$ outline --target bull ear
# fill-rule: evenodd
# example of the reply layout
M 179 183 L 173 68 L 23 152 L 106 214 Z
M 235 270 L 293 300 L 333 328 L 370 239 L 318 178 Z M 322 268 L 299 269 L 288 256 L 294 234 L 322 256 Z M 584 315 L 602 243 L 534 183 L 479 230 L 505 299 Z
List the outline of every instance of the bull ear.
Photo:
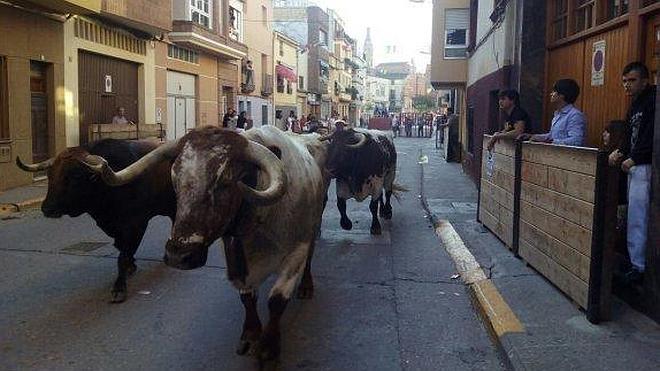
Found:
M 280 148 L 276 146 L 268 146 L 267 148 L 274 154 L 275 154 L 276 157 L 281 160 L 282 158 L 282 152 Z

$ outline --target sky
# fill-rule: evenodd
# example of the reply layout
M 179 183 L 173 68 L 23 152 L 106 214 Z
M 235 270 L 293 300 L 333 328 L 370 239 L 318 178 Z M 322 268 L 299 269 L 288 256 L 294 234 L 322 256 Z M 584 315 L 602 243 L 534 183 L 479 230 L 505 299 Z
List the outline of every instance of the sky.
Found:
M 346 30 L 349 36 L 357 40 L 361 51 L 366 35 L 366 28 L 371 26 L 371 36 L 374 47 L 374 57 L 375 63 L 392 62 L 404 62 L 414 59 L 417 71 L 421 72 L 425 71 L 426 65 L 430 63 L 430 55 L 419 52 L 430 52 L 432 28 L 432 0 L 427 0 L 423 3 L 415 3 L 407 0 L 310 0 L 322 8 L 330 8 L 336 11 L 344 21 Z M 396 52 L 387 52 L 388 46 L 391 51 L 392 46 L 396 46 Z

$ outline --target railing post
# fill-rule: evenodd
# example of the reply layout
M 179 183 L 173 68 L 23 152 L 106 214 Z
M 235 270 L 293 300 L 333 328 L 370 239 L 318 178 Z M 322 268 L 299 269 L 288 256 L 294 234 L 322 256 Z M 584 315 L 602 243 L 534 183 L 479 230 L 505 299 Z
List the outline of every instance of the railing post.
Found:
M 598 151 L 594 201 L 591 253 L 587 314 L 587 319 L 594 324 L 611 319 L 611 291 L 613 255 L 613 251 L 616 238 L 616 227 L 617 219 L 619 174 L 617 169 L 608 167 L 608 151 Z
M 513 212 L 512 250 L 516 257 L 519 257 L 519 246 L 520 224 L 521 187 L 522 169 L 522 153 L 523 141 L 516 139 L 514 143 L 515 152 L 514 157 L 514 186 L 513 195 L 514 199 Z

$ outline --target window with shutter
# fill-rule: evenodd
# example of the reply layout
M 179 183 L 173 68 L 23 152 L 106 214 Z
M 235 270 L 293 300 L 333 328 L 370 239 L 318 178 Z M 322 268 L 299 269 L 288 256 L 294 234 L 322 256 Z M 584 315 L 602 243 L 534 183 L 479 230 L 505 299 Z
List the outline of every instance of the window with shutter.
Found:
M 445 48 L 444 55 L 445 59 L 463 59 L 467 57 L 467 48 L 469 28 L 469 8 L 463 8 L 459 9 L 445 9 Z

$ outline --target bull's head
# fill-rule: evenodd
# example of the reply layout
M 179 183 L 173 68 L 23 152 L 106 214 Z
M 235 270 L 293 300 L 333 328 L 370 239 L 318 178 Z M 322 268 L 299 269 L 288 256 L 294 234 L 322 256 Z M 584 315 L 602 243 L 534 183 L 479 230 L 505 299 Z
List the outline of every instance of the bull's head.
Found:
M 34 172 L 47 171 L 48 181 L 48 191 L 41 208 L 45 217 L 56 218 L 66 215 L 76 217 L 88 211 L 88 201 L 94 194 L 95 186 L 92 172 L 84 164 L 85 159 L 90 155 L 86 150 L 80 147 L 76 147 L 67 149 L 54 158 L 35 164 L 26 164 L 17 157 L 16 162 L 17 166 L 26 172 Z
M 286 191 L 287 180 L 282 162 L 268 149 L 232 131 L 211 127 L 191 131 L 177 143 L 165 144 L 120 172 L 114 173 L 101 158 L 95 160 L 97 164 L 92 166 L 108 184 L 116 186 L 129 183 L 150 167 L 166 159 L 176 157 L 171 170 L 172 181 L 177 197 L 177 212 L 170 239 L 166 244 L 165 263 L 179 269 L 193 269 L 203 266 L 206 262 L 209 246 L 216 240 L 227 233 L 236 222 L 243 200 L 258 206 L 269 205 L 279 201 Z M 257 184 L 257 179 L 266 179 L 265 184 Z M 265 173 L 265 177 L 257 177 L 260 170 Z
M 364 147 L 368 142 L 369 138 L 366 134 L 356 131 L 353 128 L 336 131 L 330 135 L 322 137 L 318 140 L 330 142 L 328 153 L 327 168 L 328 172 L 334 177 L 346 181 L 351 181 L 354 166 L 360 149 Z

